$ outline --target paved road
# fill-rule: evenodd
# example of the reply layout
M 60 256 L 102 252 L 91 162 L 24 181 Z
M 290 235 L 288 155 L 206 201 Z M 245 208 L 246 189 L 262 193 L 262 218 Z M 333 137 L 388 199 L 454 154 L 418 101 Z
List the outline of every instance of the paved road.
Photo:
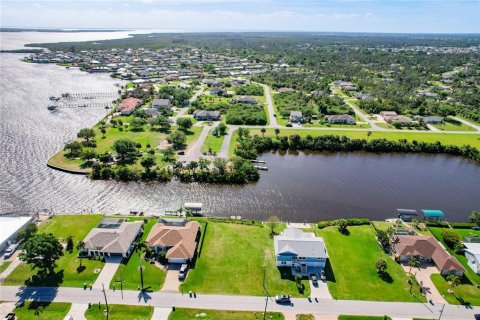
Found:
M 268 108 L 269 123 L 270 123 L 269 127 L 273 127 L 274 128 L 278 127 L 278 125 L 276 117 L 273 115 L 275 114 L 272 100 L 269 86 L 264 84 L 260 84 L 263 86 L 265 93 L 267 106 Z
M 465 120 L 454 116 L 450 117 L 464 124 L 474 128 L 478 131 L 480 131 L 480 126 L 478 125 L 476 125 L 466 120 Z
M 210 129 L 211 129 L 217 125 L 219 124 L 217 122 L 214 126 L 210 126 L 206 125 L 203 128 L 201 133 L 197 140 L 193 143 L 191 147 L 185 151 L 185 155 L 181 156 L 179 159 L 180 161 L 189 163 L 189 162 L 193 161 L 197 161 L 202 155 L 201 149 L 205 141 L 208 136 Z
M 173 123 L 176 123 L 176 120 L 179 118 L 184 116 L 188 109 L 187 107 L 182 107 L 184 108 L 180 108 L 179 112 L 173 117 L 172 118 Z M 195 101 L 204 91 L 204 89 L 203 87 L 199 89 L 189 101 L 191 103 Z
M 230 126 L 228 130 L 226 136 L 225 134 L 223 142 L 217 156 L 223 158 L 227 159 L 229 156 L 229 151 L 230 145 L 232 138 L 232 136 L 234 132 L 237 128 L 236 126 Z
M 343 99 L 345 103 L 353 109 L 356 115 L 362 119 L 365 122 L 371 126 L 371 130 L 378 131 L 383 131 L 387 130 L 387 129 L 380 127 L 374 122 L 358 108 L 355 105 L 348 101 L 348 99 Z
M 310 302 L 304 298 L 292 299 L 293 306 L 279 305 L 271 301 L 268 306 L 269 311 L 304 313 L 316 313 L 328 315 L 333 314 L 358 314 L 383 316 L 388 315 L 396 317 L 409 318 L 417 317 L 422 318 L 438 318 L 443 305 L 438 303 L 434 305 L 418 303 L 386 302 L 355 301 L 341 300 L 319 300 L 319 302 Z M 148 305 L 167 308 L 172 306 L 194 308 L 229 310 L 262 311 L 265 306 L 265 298 L 250 296 L 213 295 L 197 294 L 197 298 L 191 298 L 180 293 L 168 293 L 164 292 L 144 293 L 136 291 L 123 291 L 123 299 L 120 290 L 107 290 L 107 297 L 110 304 Z M 48 301 L 78 303 L 97 303 L 103 301 L 103 293 L 100 289 L 86 290 L 79 288 L 50 288 L 28 287 L 2 287 L 0 291 L 0 300 L 9 302 L 30 299 L 41 301 Z M 468 307 L 452 305 L 446 305 L 441 319 L 473 319 L 473 315 L 480 312 L 480 307 Z

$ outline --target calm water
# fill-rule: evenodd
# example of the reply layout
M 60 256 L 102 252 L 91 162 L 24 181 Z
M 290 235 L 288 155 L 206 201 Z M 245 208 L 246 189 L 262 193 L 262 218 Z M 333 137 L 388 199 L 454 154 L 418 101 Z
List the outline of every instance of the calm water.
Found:
M 207 212 L 215 215 L 226 216 L 234 214 L 249 218 L 263 218 L 269 214 L 276 214 L 286 220 L 297 221 L 312 221 L 343 216 L 363 216 L 380 219 L 392 216 L 396 207 L 413 208 L 436 208 L 444 210 L 452 220 L 466 220 L 471 210 L 480 209 L 480 166 L 460 158 L 441 156 L 417 155 L 338 154 L 292 155 L 266 154 L 261 157 L 267 160 L 270 171 L 262 173 L 259 183 L 242 186 L 224 186 L 170 183 L 166 184 L 124 183 L 96 181 L 52 170 L 45 166 L 47 159 L 75 135 L 80 128 L 91 126 L 105 114 L 106 110 L 93 108 L 63 110 L 52 113 L 46 109 L 49 95 L 64 92 L 106 91 L 115 90 L 117 81 L 106 75 L 92 75 L 51 65 L 38 65 L 20 62 L 20 54 L 1 54 L 0 109 L 0 212 L 35 212 L 42 209 L 50 209 L 54 212 L 74 212 L 91 211 L 109 213 L 124 213 L 131 209 L 153 212 L 176 209 L 185 201 L 202 201 Z M 84 40 L 86 34 L 60 34 L 30 33 L 29 34 L 1 34 L 2 48 L 19 48 L 19 38 L 26 42 L 39 42 L 64 37 Z M 94 40 L 97 33 L 87 40 Z

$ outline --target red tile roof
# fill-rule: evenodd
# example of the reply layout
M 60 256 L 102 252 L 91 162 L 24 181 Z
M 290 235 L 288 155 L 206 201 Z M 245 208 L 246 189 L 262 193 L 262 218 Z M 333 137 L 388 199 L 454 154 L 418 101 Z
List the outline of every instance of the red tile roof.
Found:
M 125 99 L 120 103 L 120 104 L 118 108 L 119 111 L 123 113 L 131 111 L 137 107 L 141 102 L 142 104 L 142 100 L 137 98 L 130 97 Z
M 167 252 L 166 259 L 190 259 L 194 257 L 196 246 L 196 240 L 197 234 L 200 228 L 200 224 L 195 221 L 190 221 L 184 226 L 167 226 L 161 223 L 155 224 L 153 227 L 146 240 L 148 245 L 152 247 L 156 246 L 165 247 L 171 247 Z

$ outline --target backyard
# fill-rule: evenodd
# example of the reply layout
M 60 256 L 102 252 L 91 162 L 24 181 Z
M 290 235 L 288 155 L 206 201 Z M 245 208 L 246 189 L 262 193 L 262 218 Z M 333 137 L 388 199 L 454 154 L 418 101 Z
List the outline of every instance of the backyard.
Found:
M 94 282 L 98 275 L 95 270 L 100 271 L 103 267 L 104 263 L 99 260 L 82 259 L 81 268 L 80 261 L 78 257 L 78 251 L 75 247 L 71 253 L 65 251 L 63 256 L 57 261 L 58 265 L 55 270 L 55 274 L 48 278 L 41 281 L 36 276 L 36 270 L 32 270 L 29 265 L 22 263 L 7 277 L 3 284 L 6 285 L 23 285 L 27 283 L 31 285 L 44 286 L 57 286 L 82 287 L 85 281 L 88 285 Z M 98 224 L 102 217 L 101 215 L 56 215 L 50 219 L 44 222 L 39 227 L 38 232 L 49 233 L 53 233 L 61 242 L 66 240 L 68 236 L 72 236 L 75 245 L 79 240 L 83 240 L 90 230 Z
M 318 235 L 324 237 L 329 255 L 329 263 L 326 268 L 329 291 L 335 299 L 390 301 L 403 301 L 410 302 L 427 301 L 419 293 L 419 288 L 415 284 L 412 291 L 414 295 L 409 294 L 408 278 L 401 266 L 384 253 L 375 239 L 375 231 L 371 225 L 349 227 L 350 235 L 345 235 L 340 233 L 336 227 L 328 227 L 317 231 Z M 376 271 L 375 264 L 380 257 L 387 262 L 387 276 L 382 279 Z
M 265 273 L 267 287 L 271 295 L 288 294 L 298 297 L 310 295 L 308 281 L 302 280 L 306 290 L 303 295 L 298 292 L 296 284 L 291 275 L 287 271 L 283 276 L 275 264 L 273 242 L 268 229 L 262 226 L 253 226 L 231 223 L 213 222 L 209 220 L 201 251 L 195 265 L 189 273 L 187 279 L 181 286 L 183 292 L 192 291 L 207 293 L 248 295 L 260 296 L 265 293 L 262 285 Z
M 263 312 L 235 311 L 207 310 L 199 309 L 195 309 L 177 308 L 174 312 L 170 313 L 168 320 L 189 320 L 199 318 L 207 320 L 263 320 Z M 283 314 L 276 312 L 267 312 L 266 319 L 273 320 L 283 320 L 284 318 Z

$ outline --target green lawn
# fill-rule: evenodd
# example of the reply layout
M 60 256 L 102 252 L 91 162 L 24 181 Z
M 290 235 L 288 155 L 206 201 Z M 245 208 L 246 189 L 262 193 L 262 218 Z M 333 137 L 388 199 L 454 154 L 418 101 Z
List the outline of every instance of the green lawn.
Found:
M 445 131 L 477 131 L 473 127 L 466 125 L 461 122 L 454 119 L 449 118 L 445 120 L 443 124 L 439 124 L 433 125 L 435 127 L 440 130 Z
M 212 153 L 217 154 L 220 150 L 224 140 L 224 136 L 215 136 L 211 135 L 211 131 L 210 130 L 209 134 L 204 143 L 201 150 L 202 153 L 208 153 L 210 148 Z
M 208 310 L 198 309 L 176 308 L 175 311 L 170 313 L 168 320 L 190 320 L 194 319 L 217 320 L 263 320 L 263 312 L 235 311 Z M 284 318 L 283 314 L 278 312 L 267 312 L 266 319 L 273 320 L 283 320 Z
M 387 231 L 389 228 L 394 226 L 395 224 L 393 222 L 379 221 L 372 221 L 372 223 L 377 229 Z
M 70 309 L 71 305 L 70 303 L 54 303 L 46 302 L 28 301 L 15 308 L 13 312 L 16 314 L 17 319 L 26 320 L 48 319 L 49 320 L 63 320 L 66 315 Z M 36 310 L 38 310 L 38 314 L 36 314 Z
M 186 281 L 182 285 L 183 292 L 192 291 L 207 293 L 250 295 L 260 296 L 264 294 L 262 283 L 265 267 L 266 269 L 266 284 L 271 295 L 288 294 L 298 297 L 302 296 L 298 291 L 292 277 L 286 272 L 282 275 L 275 263 L 273 240 L 270 236 L 268 229 L 261 226 L 253 226 L 209 221 L 200 255 L 196 262 L 196 266 L 190 271 Z M 304 279 L 305 290 L 304 295 L 309 296 L 309 283 Z
M 453 294 L 447 292 L 450 287 L 449 283 L 439 274 L 432 274 L 431 279 L 440 294 L 444 296 L 448 303 L 452 304 L 456 304 L 480 306 L 480 289 L 479 289 L 472 285 L 466 284 L 461 284 L 453 288 Z
M 0 274 L 5 271 L 12 262 L 13 261 L 4 261 L 0 266 Z
M 447 247 L 443 240 L 442 235 L 442 228 L 436 227 L 430 227 L 429 229 L 435 238 L 441 242 L 447 248 L 448 252 L 457 258 L 462 265 L 466 270 L 465 274 L 472 284 L 480 285 L 480 275 L 477 274 L 468 266 L 467 259 L 463 254 L 461 255 L 455 253 L 454 251 Z M 465 236 L 480 236 L 480 231 L 476 231 L 472 229 L 460 229 L 454 228 L 456 229 L 449 229 L 455 231 L 460 237 L 462 241 Z
M 163 285 L 165 279 L 166 273 L 155 265 L 150 263 L 141 257 L 143 250 L 136 250 L 127 261 L 122 263 L 115 274 L 110 284 L 110 288 L 113 288 L 114 284 L 117 289 L 120 288 L 120 283 L 116 282 L 118 279 L 123 281 L 122 285 L 124 290 L 137 290 L 141 283 L 139 268 L 141 262 L 143 270 L 144 287 L 152 291 L 159 291 Z M 156 219 L 149 219 L 148 223 L 144 225 L 144 232 L 140 241 L 145 241 L 151 229 L 156 222 Z M 140 218 L 135 220 L 140 220 Z
M 64 255 L 58 261 L 58 267 L 54 270 L 57 272 L 44 282 L 41 282 L 35 277 L 30 281 L 32 285 L 59 286 L 82 287 L 84 282 L 88 284 L 93 283 L 99 274 L 94 274 L 94 270 L 103 268 L 104 263 L 98 260 L 82 259 L 82 268 L 79 268 L 80 264 L 80 260 L 77 256 L 78 252 L 75 248 L 72 253 L 64 252 Z M 75 244 L 80 240 L 83 240 L 90 230 L 96 226 L 103 216 L 100 215 L 56 215 L 51 219 L 44 222 L 39 226 L 39 232 L 52 233 L 62 241 L 66 241 L 66 238 L 71 235 Z M 22 263 L 9 275 L 3 284 L 6 285 L 23 285 L 28 279 L 36 274 L 37 270 L 32 270 L 30 266 Z
M 431 142 L 439 141 L 443 144 L 462 146 L 467 144 L 480 149 L 480 134 L 463 134 L 459 133 L 452 134 L 428 132 L 410 132 L 406 131 L 392 132 L 371 131 L 370 137 L 368 135 L 368 131 L 338 130 L 320 130 L 290 129 L 282 128 L 280 131 L 280 136 L 297 134 L 303 137 L 309 135 L 313 136 L 328 135 L 337 135 L 360 139 L 374 139 L 385 138 L 391 140 L 395 140 L 406 139 L 410 141 L 414 140 L 418 141 Z M 251 134 L 261 135 L 260 129 L 253 128 L 249 128 Z M 267 129 L 265 136 L 275 136 L 274 129 Z M 236 144 L 236 136 L 232 136 L 232 143 Z
M 418 288 L 413 288 L 414 298 L 409 293 L 408 277 L 400 265 L 387 256 L 381 249 L 375 238 L 375 231 L 371 225 L 349 227 L 350 235 L 342 235 L 335 226 L 317 230 L 317 234 L 324 237 L 329 255 L 330 269 L 327 264 L 326 270 L 329 290 L 335 299 L 361 300 L 390 301 L 408 301 L 412 302 L 425 301 L 419 294 Z M 387 261 L 387 270 L 389 277 L 384 280 L 376 273 L 375 263 L 380 257 Z
M 150 320 L 153 314 L 154 308 L 150 306 L 141 306 L 123 305 L 109 304 L 109 320 L 122 320 L 126 319 L 131 320 Z M 93 304 L 90 309 L 85 312 L 85 316 L 87 320 L 102 320 L 106 319 L 105 313 L 106 307 L 104 304 L 100 304 L 100 309 L 98 304 Z

